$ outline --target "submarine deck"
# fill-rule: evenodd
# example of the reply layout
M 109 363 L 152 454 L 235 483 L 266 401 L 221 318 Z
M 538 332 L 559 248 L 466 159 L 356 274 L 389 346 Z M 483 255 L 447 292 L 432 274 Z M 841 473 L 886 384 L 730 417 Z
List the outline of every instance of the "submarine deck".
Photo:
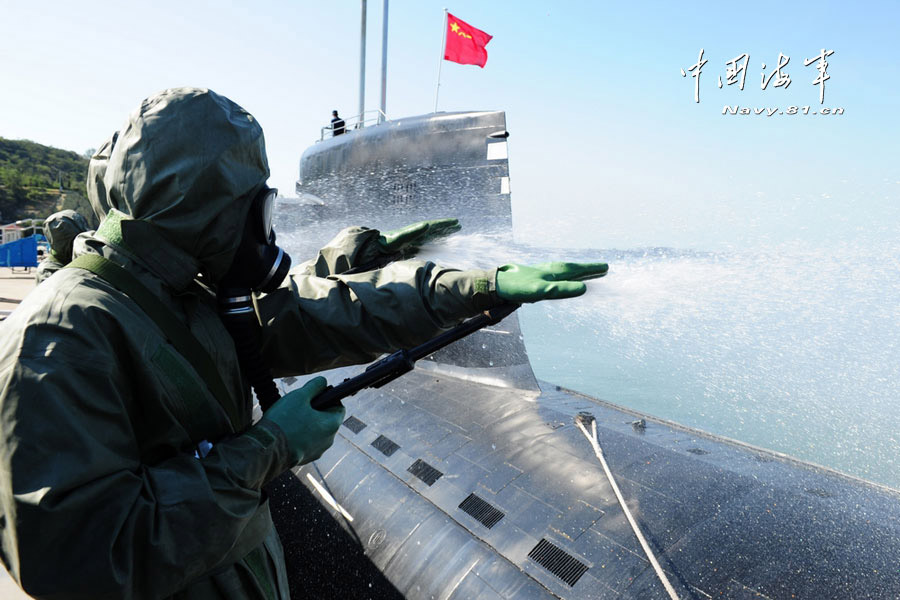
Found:
M 613 405 L 544 383 L 540 394 L 485 386 L 418 369 L 380 390 L 369 390 L 347 400 L 348 417 L 332 448 L 317 462 L 295 470 L 294 475 L 321 500 L 323 489 L 335 504 L 326 509 L 343 526 L 358 554 L 364 553 L 404 597 L 415 598 L 664 598 L 665 592 L 642 552 L 586 439 L 574 425 L 574 416 L 585 410 L 595 415 L 601 446 L 628 504 L 681 598 L 882 598 L 899 596 L 900 508 L 898 492 L 777 454 L 627 411 Z M 285 540 L 289 565 L 306 546 L 306 540 Z M 348 569 L 335 567 L 331 575 L 350 587 Z M 293 575 L 329 579 L 324 573 L 311 574 L 309 565 Z M 297 532 L 296 522 L 278 529 Z M 632 424 L 643 417 L 645 427 Z

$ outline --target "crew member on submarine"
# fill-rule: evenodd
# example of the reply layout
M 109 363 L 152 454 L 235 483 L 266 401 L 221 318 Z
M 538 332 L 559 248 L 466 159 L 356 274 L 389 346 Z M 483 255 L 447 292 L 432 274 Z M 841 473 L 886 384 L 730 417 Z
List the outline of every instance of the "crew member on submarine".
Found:
M 335 136 L 343 135 L 345 132 L 345 121 L 339 117 L 337 110 L 332 110 L 332 116 L 331 123 L 332 135 Z
M 408 259 L 362 273 L 326 276 L 313 263 L 290 269 L 290 258 L 276 245 L 270 222 L 275 191 L 266 186 L 269 174 L 262 128 L 254 117 L 230 100 L 204 88 L 168 89 L 143 101 L 92 166 L 88 188 L 102 225 L 78 247 L 73 262 L 35 289 L 0 327 L 0 423 L 3 429 L 0 498 L 3 564 L 22 588 L 36 598 L 96 598 L 287 599 L 289 595 L 282 551 L 261 487 L 287 469 L 317 459 L 330 446 L 345 414 L 342 407 L 316 411 L 309 402 L 327 386 L 320 376 L 280 398 L 254 423 L 247 367 L 239 364 L 239 349 L 222 320 L 233 314 L 252 315 L 257 328 L 260 355 L 275 377 L 299 375 L 337 366 L 371 361 L 383 353 L 421 343 L 464 319 L 496 305 L 577 296 L 585 292 L 584 280 L 605 275 L 606 264 L 553 263 L 531 267 L 510 264 L 493 270 L 456 270 Z M 358 227 L 339 239 L 328 255 L 348 267 L 429 228 L 426 222 L 396 236 Z

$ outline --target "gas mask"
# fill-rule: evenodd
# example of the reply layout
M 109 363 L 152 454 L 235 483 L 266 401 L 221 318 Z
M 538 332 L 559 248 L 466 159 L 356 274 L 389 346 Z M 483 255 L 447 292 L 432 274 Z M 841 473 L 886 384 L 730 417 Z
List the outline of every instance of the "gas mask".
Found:
M 280 397 L 269 370 L 260 353 L 261 337 L 260 325 L 252 301 L 252 292 L 271 293 L 277 289 L 287 275 L 291 265 L 291 258 L 275 244 L 276 236 L 272 229 L 273 207 L 277 193 L 276 189 L 265 187 L 255 195 L 245 223 L 241 241 L 229 270 L 218 283 L 218 299 L 219 315 L 234 340 L 242 371 L 249 381 L 264 411 Z
M 277 189 L 264 187 L 254 198 L 245 223 L 241 241 L 229 270 L 219 283 L 219 288 L 269 293 L 275 290 L 285 278 L 290 268 L 291 262 L 290 257 L 275 244 L 276 237 L 272 227 L 274 201 L 277 195 Z

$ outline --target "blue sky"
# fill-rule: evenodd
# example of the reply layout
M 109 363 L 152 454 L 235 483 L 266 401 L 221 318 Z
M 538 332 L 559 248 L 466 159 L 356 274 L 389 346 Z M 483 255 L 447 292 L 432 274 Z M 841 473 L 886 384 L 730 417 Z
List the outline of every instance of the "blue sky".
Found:
M 444 8 L 493 36 L 486 68 L 443 63 L 439 110 L 502 109 L 507 112 L 516 227 L 526 236 L 544 236 L 541 241 L 603 247 L 637 245 L 715 246 L 741 242 L 723 233 L 730 224 L 757 221 L 757 229 L 740 227 L 741 235 L 773 235 L 766 214 L 801 221 L 879 223 L 900 197 L 897 143 L 899 88 L 897 27 L 900 5 L 894 2 L 696 3 L 504 2 L 394 0 L 390 3 L 387 113 L 394 118 L 433 110 Z M 28 139 L 80 152 L 99 145 L 143 98 L 168 86 L 207 86 L 239 102 L 259 119 L 265 129 L 274 186 L 291 193 L 301 151 L 313 142 L 334 108 L 353 115 L 358 107 L 359 2 L 154 2 L 0 2 L 0 137 Z M 367 109 L 379 106 L 382 3 L 368 2 Z M 721 115 L 725 105 L 755 108 L 843 107 L 844 115 Z M 771 72 L 780 52 L 789 57 L 790 88 L 760 90 L 761 63 Z M 745 90 L 715 85 L 727 61 L 749 52 Z M 815 66 L 802 66 L 823 48 L 831 49 L 824 103 L 820 105 Z M 700 49 L 705 49 L 699 104 L 694 102 L 694 81 L 679 74 L 695 63 Z M 559 220 L 547 231 L 548 213 Z

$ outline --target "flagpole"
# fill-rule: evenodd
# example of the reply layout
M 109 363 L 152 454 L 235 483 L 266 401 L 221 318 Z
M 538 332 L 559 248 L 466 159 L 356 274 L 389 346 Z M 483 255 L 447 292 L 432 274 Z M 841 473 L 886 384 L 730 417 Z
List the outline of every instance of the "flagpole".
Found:
M 384 0 L 383 5 L 383 29 L 382 52 L 381 75 L 381 96 L 380 111 L 377 120 L 379 124 L 385 120 L 386 116 L 386 80 L 387 58 L 388 30 L 388 12 L 389 0 Z
M 441 51 L 439 59 L 439 66 L 435 98 L 435 105 L 434 112 L 437 112 L 440 83 L 441 69 L 444 59 L 446 44 L 447 21 L 448 17 L 448 10 L 445 6 L 443 18 L 442 40 Z
M 361 128 L 364 127 L 365 115 L 364 117 L 365 107 L 365 70 L 366 48 L 366 0 L 361 0 L 361 31 L 360 54 L 359 92 L 359 118 L 357 126 Z

